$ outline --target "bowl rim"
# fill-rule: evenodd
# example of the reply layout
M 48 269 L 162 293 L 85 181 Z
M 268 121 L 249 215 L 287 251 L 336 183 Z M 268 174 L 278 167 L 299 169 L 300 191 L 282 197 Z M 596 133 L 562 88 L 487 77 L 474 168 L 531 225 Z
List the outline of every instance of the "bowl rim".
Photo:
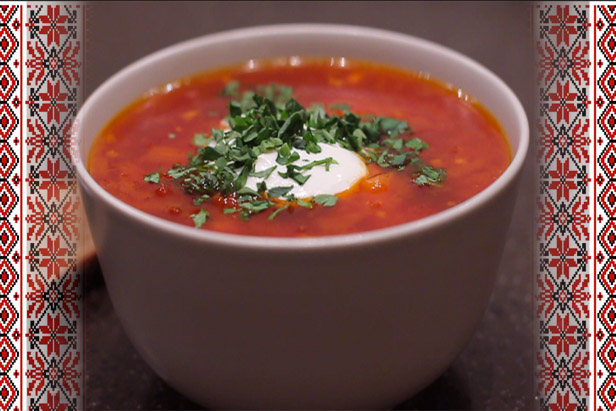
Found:
M 174 44 L 147 55 L 128 65 L 105 81 L 90 95 L 77 114 L 72 131 L 72 158 L 78 180 L 96 197 L 126 217 L 159 232 L 206 244 L 242 248 L 277 250 L 312 250 L 371 245 L 416 235 L 447 225 L 472 213 L 491 200 L 513 183 L 521 171 L 529 149 L 529 126 L 526 114 L 520 101 L 507 84 L 491 71 L 481 64 L 459 52 L 434 42 L 410 35 L 377 28 L 340 24 L 304 23 L 260 25 L 211 33 Z M 101 187 L 88 173 L 80 151 L 82 130 L 81 119 L 107 89 L 112 88 L 125 76 L 151 67 L 156 61 L 166 59 L 178 52 L 221 42 L 256 36 L 266 37 L 293 34 L 315 34 L 322 35 L 355 37 L 366 36 L 381 41 L 404 43 L 416 48 L 429 48 L 449 59 L 458 60 L 482 76 L 486 76 L 500 88 L 499 93 L 512 103 L 516 122 L 520 127 L 520 138 L 512 160 L 504 172 L 486 188 L 468 199 L 448 209 L 417 220 L 389 227 L 364 232 L 303 238 L 258 236 L 226 233 L 194 228 L 166 220 L 144 212 L 120 200 Z

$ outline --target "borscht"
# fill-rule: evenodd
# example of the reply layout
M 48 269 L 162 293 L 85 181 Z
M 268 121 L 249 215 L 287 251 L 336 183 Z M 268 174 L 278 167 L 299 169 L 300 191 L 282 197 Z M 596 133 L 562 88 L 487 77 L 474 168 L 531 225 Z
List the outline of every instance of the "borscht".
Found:
M 171 82 L 147 93 L 115 116 L 98 135 L 88 156 L 89 173 L 104 189 L 131 206 L 161 218 L 202 229 L 245 235 L 299 237 L 347 234 L 378 229 L 413 221 L 450 208 L 483 190 L 501 175 L 511 161 L 511 150 L 501 126 L 483 106 L 462 91 L 427 75 L 378 64 L 341 58 L 309 58 L 292 57 L 269 60 L 252 60 L 243 64 L 221 68 Z

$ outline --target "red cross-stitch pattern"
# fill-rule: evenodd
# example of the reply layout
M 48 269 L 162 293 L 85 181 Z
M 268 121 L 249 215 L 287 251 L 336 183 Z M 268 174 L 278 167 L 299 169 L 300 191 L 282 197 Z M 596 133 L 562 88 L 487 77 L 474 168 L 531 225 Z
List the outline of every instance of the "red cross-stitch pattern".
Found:
M 545 3 L 536 5 L 535 16 L 537 35 L 539 102 L 538 136 L 539 186 L 536 241 L 537 253 L 536 313 L 539 327 L 539 350 L 537 354 L 537 392 L 540 410 L 582 410 L 588 407 L 590 373 L 588 344 L 589 310 L 589 263 L 588 248 L 590 215 L 588 209 L 589 135 L 588 102 L 589 72 L 589 7 L 587 3 Z
M 616 5 L 600 4 L 594 7 L 593 12 L 595 56 L 594 60 L 595 88 L 595 113 L 594 126 L 595 136 L 594 147 L 597 160 L 594 167 L 596 207 L 594 216 L 595 254 L 595 314 L 596 331 L 594 335 L 596 355 L 595 364 L 593 368 L 596 397 L 596 410 L 616 410 L 616 181 Z
M 24 6 L 25 29 L 27 37 L 25 79 L 28 92 L 25 108 L 27 112 L 25 153 L 27 186 L 25 201 L 27 208 L 25 235 L 27 259 L 25 267 L 25 280 L 26 288 L 24 313 L 27 317 L 27 343 L 24 361 L 27 384 L 23 387 L 29 410 L 83 410 L 82 388 L 83 379 L 81 321 L 82 314 L 80 281 L 76 261 L 77 246 L 79 241 L 77 195 L 70 155 L 70 132 L 81 95 L 81 84 L 84 10 L 80 4 L 67 2 L 50 2 Z M 2 134 L 2 114 L 0 110 L 0 134 Z
M 22 392 L 23 364 L 21 353 L 25 343 L 22 339 L 22 331 L 20 323 L 20 307 L 22 303 L 22 235 L 21 196 L 22 190 L 21 163 L 22 139 L 20 124 L 23 98 L 21 92 L 22 66 L 21 55 L 23 23 L 23 11 L 20 5 L 10 4 L 0 4 L 0 409 L 17 411 L 20 407 L 20 396 Z

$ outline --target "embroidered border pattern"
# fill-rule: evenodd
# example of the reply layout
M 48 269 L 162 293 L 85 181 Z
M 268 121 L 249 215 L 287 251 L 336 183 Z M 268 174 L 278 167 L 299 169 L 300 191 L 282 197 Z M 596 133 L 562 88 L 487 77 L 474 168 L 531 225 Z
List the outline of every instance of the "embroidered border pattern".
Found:
M 588 403 L 590 370 L 589 372 L 589 258 L 588 249 L 590 216 L 588 212 L 589 204 L 588 188 L 589 178 L 589 139 L 588 96 L 589 78 L 588 3 L 545 3 L 536 4 L 535 12 L 537 33 L 539 103 L 538 136 L 539 187 L 536 241 L 538 254 L 536 288 L 539 347 L 537 353 L 537 391 L 540 410 L 561 410 L 587 409 Z
M 24 108 L 27 133 L 25 162 L 27 191 L 24 198 L 27 203 L 25 265 L 27 285 L 26 306 L 27 326 L 26 369 L 28 408 L 32 410 L 72 410 L 83 409 L 82 398 L 83 385 L 81 319 L 82 312 L 80 284 L 76 256 L 80 238 L 79 225 L 79 208 L 74 171 L 70 155 L 71 129 L 81 97 L 82 80 L 83 8 L 79 3 L 28 3 L 25 10 L 27 39 L 26 64 L 27 101 Z
M 595 241 L 595 284 L 596 354 L 594 376 L 597 403 L 595 408 L 602 411 L 616 409 L 616 5 L 598 3 L 593 6 L 594 18 L 594 35 L 595 57 L 594 62 L 596 107 L 594 127 L 595 135 L 594 149 L 597 160 L 595 164 L 595 173 L 596 207 L 594 217 Z
M 21 92 L 22 64 L 20 51 L 22 46 L 22 9 L 17 4 L 0 5 L 0 408 L 6 410 L 19 409 L 19 396 L 22 378 L 20 357 L 21 331 L 19 312 L 22 300 L 20 275 L 22 262 L 21 239 L 22 218 L 20 216 L 22 181 L 20 174 L 20 161 L 22 146 L 22 139 L 20 125 L 22 98 Z

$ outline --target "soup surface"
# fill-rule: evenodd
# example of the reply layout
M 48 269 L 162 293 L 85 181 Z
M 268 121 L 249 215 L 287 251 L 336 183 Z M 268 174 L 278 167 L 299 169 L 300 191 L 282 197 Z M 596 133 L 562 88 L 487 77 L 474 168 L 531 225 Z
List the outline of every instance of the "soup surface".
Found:
M 94 179 L 105 189 L 119 199 L 150 214 L 182 224 L 223 232 L 248 235 L 294 237 L 346 234 L 377 229 L 412 221 L 439 212 L 468 199 L 488 186 L 506 169 L 511 159 L 511 151 L 500 125 L 482 106 L 458 90 L 421 75 L 391 67 L 339 58 L 323 59 L 284 58 L 267 61 L 254 61 L 201 74 L 174 82 L 147 93 L 113 118 L 98 135 L 89 154 L 88 168 Z M 242 92 L 273 83 L 289 86 L 295 99 L 305 107 L 320 103 L 329 115 L 342 115 L 349 111 L 365 118 L 371 115 L 399 120 L 409 126 L 396 137 L 406 142 L 418 138 L 426 144 L 421 150 L 421 162 L 436 170 L 442 169 L 446 178 L 434 184 L 420 184 L 416 170 L 384 167 L 364 156 L 366 173 L 344 191 L 335 194 L 334 204 L 328 200 L 317 202 L 299 198 L 271 199 L 269 208 L 259 212 L 239 213 L 238 193 L 214 193 L 204 196 L 187 190 L 169 170 L 188 163 L 200 148 L 214 145 L 207 139 L 214 133 L 210 130 L 224 127 L 231 100 L 239 100 Z

